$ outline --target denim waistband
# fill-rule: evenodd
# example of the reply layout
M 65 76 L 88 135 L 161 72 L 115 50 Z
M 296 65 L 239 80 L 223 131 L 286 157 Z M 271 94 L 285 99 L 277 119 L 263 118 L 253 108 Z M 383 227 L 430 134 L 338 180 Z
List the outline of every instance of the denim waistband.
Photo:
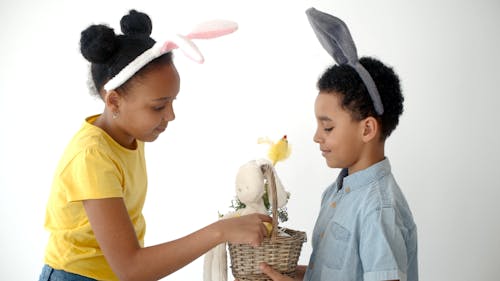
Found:
M 44 265 L 43 270 L 42 268 L 42 273 L 40 274 L 39 281 L 95 281 L 97 280 L 91 278 L 72 273 L 66 272 L 67 271 L 59 270 L 55 269 L 48 265 Z

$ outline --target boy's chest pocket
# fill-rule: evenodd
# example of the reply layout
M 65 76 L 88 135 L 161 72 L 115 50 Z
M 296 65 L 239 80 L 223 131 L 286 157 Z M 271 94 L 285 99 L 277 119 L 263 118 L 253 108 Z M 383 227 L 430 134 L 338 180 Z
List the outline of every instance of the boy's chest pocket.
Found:
M 349 230 L 343 226 L 336 222 L 332 221 L 329 224 L 324 234 L 323 232 L 321 239 L 322 241 L 321 246 L 321 253 L 322 251 L 321 259 L 323 259 L 322 263 L 326 266 L 332 269 L 340 270 L 344 266 L 345 260 L 349 250 L 348 247 L 351 238 L 351 234 Z

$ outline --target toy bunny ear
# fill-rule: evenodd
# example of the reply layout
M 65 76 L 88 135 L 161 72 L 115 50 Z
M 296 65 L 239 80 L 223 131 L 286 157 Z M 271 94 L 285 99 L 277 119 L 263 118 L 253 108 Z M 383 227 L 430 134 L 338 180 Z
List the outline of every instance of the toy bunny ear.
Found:
M 289 200 L 290 193 L 286 191 L 279 177 L 275 171 L 275 180 L 276 184 L 277 198 L 278 208 L 283 208 L 288 202 L 288 198 Z M 270 195 L 270 200 L 272 200 L 272 195 Z M 269 193 L 267 194 L 270 194 L 270 190 L 268 191 Z
M 272 166 L 272 162 L 270 160 L 263 158 L 259 158 L 254 160 L 257 165 L 261 168 L 265 165 L 269 165 Z
M 310 8 L 305 12 L 314 32 L 323 47 L 334 59 L 339 65 L 346 64 L 354 68 L 359 75 L 365 85 L 372 100 L 376 112 L 380 115 L 382 115 L 384 111 L 383 105 L 376 85 L 368 71 L 359 63 L 356 47 L 346 24 L 338 18 L 332 15 L 319 11 L 314 8 Z
M 226 35 L 232 33 L 238 29 L 238 26 L 236 22 L 225 20 L 211 20 L 213 21 L 208 21 L 198 24 L 186 37 L 193 39 L 209 39 L 218 37 Z
M 262 169 L 263 166 L 266 165 L 271 168 L 274 174 L 277 197 L 278 208 L 280 208 L 284 207 L 287 203 L 288 202 L 289 194 L 285 189 L 273 165 L 272 166 L 272 162 L 267 159 L 262 158 L 256 160 L 257 165 Z M 269 197 L 270 202 L 272 202 L 272 198 L 273 196 L 270 189 L 270 188 L 269 184 L 267 192 Z

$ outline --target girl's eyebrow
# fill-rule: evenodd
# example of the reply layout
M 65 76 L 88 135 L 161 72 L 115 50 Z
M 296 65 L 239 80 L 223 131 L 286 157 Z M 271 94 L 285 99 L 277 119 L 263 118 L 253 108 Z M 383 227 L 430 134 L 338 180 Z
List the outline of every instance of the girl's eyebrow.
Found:
M 326 116 L 318 116 L 318 120 L 323 121 L 328 121 L 328 122 L 332 121 L 332 119 Z

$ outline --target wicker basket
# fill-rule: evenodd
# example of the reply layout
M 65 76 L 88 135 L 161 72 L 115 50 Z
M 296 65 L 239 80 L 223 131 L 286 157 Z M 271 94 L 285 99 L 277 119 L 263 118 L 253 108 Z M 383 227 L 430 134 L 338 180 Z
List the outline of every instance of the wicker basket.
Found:
M 229 248 L 231 263 L 231 269 L 235 278 L 241 281 L 272 281 L 269 277 L 261 272 L 259 267 L 262 262 L 267 263 L 276 270 L 283 274 L 291 277 L 295 277 L 295 271 L 302 247 L 302 244 L 307 240 L 305 232 L 282 228 L 277 227 L 278 222 L 277 209 L 277 195 L 275 182 L 275 178 L 272 167 L 268 165 L 263 165 L 262 170 L 270 186 L 273 199 L 271 203 L 272 209 L 273 228 L 271 237 L 266 237 L 261 246 L 255 247 L 245 244 L 233 244 L 229 243 Z M 277 233 L 278 229 L 282 230 L 286 233 L 291 237 L 278 236 Z

